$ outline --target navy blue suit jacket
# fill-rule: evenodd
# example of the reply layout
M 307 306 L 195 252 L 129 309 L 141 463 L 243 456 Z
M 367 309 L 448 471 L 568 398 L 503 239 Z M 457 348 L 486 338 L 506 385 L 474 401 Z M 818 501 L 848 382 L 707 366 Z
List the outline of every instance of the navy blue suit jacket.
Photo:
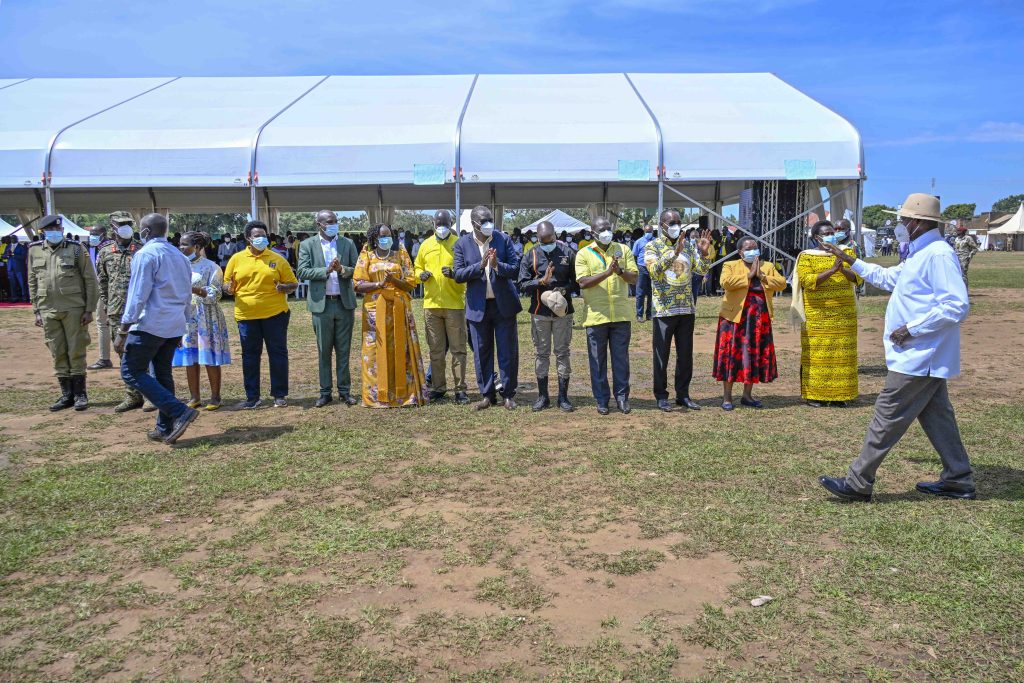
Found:
M 487 284 L 485 280 L 485 270 L 481 265 L 481 259 L 479 247 L 475 239 L 474 232 L 470 231 L 459 237 L 454 248 L 454 264 L 455 280 L 460 283 L 466 283 L 466 317 L 468 321 L 479 322 L 484 318 L 486 304 Z M 510 238 L 501 232 L 496 231 L 492 233 L 490 248 L 496 249 L 497 267 L 491 270 L 491 284 L 499 314 L 503 317 L 511 317 L 523 310 L 516 285 L 519 272 L 520 260 L 514 249 Z

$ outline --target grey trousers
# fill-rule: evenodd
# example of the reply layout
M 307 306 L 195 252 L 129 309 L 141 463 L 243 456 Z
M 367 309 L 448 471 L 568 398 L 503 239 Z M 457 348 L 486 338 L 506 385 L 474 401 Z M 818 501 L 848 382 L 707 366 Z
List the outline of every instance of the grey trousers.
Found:
M 553 348 L 556 359 L 557 376 L 561 378 L 569 378 L 571 374 L 570 353 L 570 348 L 573 326 L 573 316 L 553 317 L 536 315 L 532 315 L 532 323 L 531 327 L 532 337 L 535 348 L 535 365 L 536 377 L 545 378 L 549 377 L 550 356 Z
M 107 311 L 104 305 L 97 306 L 96 322 L 98 335 L 98 340 L 99 360 L 104 361 L 111 361 L 111 337 L 110 328 Z M 116 326 L 119 326 L 120 321 L 116 321 Z
M 846 482 L 860 493 L 871 493 L 877 470 L 889 452 L 903 436 L 915 419 L 919 421 L 926 435 L 938 453 L 943 467 L 940 477 L 943 482 L 966 490 L 974 488 L 971 466 L 957 426 L 954 410 L 949 398 L 946 379 L 941 378 L 912 376 L 889 371 L 885 384 L 876 401 L 874 416 L 869 426 L 860 455 L 850 466 Z

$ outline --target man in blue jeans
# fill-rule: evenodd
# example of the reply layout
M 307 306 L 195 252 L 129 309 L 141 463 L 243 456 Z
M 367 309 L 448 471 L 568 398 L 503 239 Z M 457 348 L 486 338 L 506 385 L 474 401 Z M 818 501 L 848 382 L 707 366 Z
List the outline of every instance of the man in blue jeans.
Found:
M 121 375 L 127 385 L 138 391 L 159 409 L 156 428 L 146 435 L 151 440 L 174 444 L 199 414 L 197 410 L 189 408 L 175 397 L 172 370 L 172 359 L 186 328 L 187 313 L 191 305 L 192 273 L 189 259 L 166 240 L 168 221 L 163 215 L 154 213 L 143 218 L 140 228 L 149 233 L 149 240 L 135 255 L 131 263 L 131 274 L 125 309 L 114 345 L 115 351 L 122 356 Z M 153 376 L 147 371 L 152 363 Z
M 654 229 L 650 223 L 644 226 L 644 235 L 635 242 L 632 247 L 632 252 L 638 272 L 635 288 L 636 292 L 636 312 L 637 322 L 641 323 L 652 319 L 652 282 L 644 260 L 644 249 L 651 240 L 655 238 Z

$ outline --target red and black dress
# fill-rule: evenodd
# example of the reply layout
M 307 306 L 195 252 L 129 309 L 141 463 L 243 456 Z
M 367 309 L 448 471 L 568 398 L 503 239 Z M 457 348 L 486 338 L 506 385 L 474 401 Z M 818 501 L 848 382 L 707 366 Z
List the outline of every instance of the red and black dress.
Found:
M 754 278 L 750 283 L 740 320 L 737 324 L 724 318 L 719 319 L 716 341 L 713 374 L 714 380 L 746 384 L 768 383 L 776 379 L 778 375 L 771 320 L 765 292 L 759 278 Z

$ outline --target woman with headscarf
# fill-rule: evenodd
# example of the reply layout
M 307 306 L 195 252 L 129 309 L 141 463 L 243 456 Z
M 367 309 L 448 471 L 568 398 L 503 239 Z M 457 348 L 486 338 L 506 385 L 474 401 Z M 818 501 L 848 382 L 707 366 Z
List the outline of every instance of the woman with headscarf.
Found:
M 386 224 L 377 224 L 368 230 L 366 247 L 359 255 L 353 276 L 355 290 L 363 295 L 361 360 L 362 364 L 362 396 L 365 407 L 383 408 L 424 405 L 427 401 L 427 389 L 419 342 L 413 315 L 411 293 L 419 283 L 410 256 L 401 243 L 396 243 L 392 229 Z
M 792 317 L 801 326 L 801 396 L 810 406 L 842 405 L 858 397 L 857 318 L 855 288 L 863 281 L 838 258 L 819 248 L 809 248 L 799 254 L 793 279 Z M 829 220 L 816 222 L 811 229 L 811 239 L 815 247 L 825 244 L 839 245 L 834 227 Z M 854 249 L 842 247 L 843 251 L 855 257 Z
M 202 404 L 200 386 L 200 366 L 205 366 L 211 389 L 211 398 L 205 410 L 215 410 L 221 407 L 221 366 L 231 364 L 227 327 L 224 315 L 219 303 L 222 295 L 223 275 L 221 268 L 206 256 L 206 249 L 211 243 L 210 237 L 200 232 L 189 232 L 181 237 L 179 248 L 190 260 L 192 272 L 192 292 L 191 311 L 186 323 L 186 333 L 175 353 L 172 363 L 173 367 L 185 367 L 188 386 L 191 398 L 187 405 L 191 408 L 197 408 Z
M 786 288 L 786 281 L 771 262 L 761 261 L 757 240 L 745 237 L 737 243 L 741 259 L 724 262 L 721 277 L 721 285 L 725 292 L 721 306 L 715 349 L 713 375 L 716 380 L 723 382 L 723 410 L 730 411 L 734 409 L 732 394 L 733 384 L 738 382 L 744 385 L 741 405 L 759 409 L 763 404 L 752 397 L 753 384 L 772 382 L 778 375 L 772 329 L 773 295 Z

